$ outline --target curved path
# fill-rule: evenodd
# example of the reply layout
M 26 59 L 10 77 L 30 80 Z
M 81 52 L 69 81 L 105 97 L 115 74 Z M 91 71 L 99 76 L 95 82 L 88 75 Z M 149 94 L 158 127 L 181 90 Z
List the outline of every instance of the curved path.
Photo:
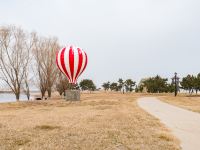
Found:
M 144 97 L 146 98 L 142 98 L 138 99 L 138 105 L 146 111 L 152 115 L 160 119 L 162 123 L 164 123 L 180 141 L 181 142 L 181 146 L 183 150 L 200 150 L 200 114 L 176 107 L 166 103 L 162 102 L 156 98 L 150 97 Z

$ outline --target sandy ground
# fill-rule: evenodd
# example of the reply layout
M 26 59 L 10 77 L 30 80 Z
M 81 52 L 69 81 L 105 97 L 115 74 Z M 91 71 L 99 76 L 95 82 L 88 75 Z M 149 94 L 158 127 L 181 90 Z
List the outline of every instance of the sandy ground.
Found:
M 58 97 L 55 97 L 50 100 L 0 104 L 0 150 L 69 150 L 146 150 L 180 150 L 180 143 L 158 119 L 150 115 L 138 106 L 136 101 L 139 96 L 135 94 L 105 93 L 100 93 L 98 94 L 81 94 L 81 101 L 77 102 L 67 102 Z
M 139 106 L 148 112 L 152 115 L 160 119 L 174 134 L 181 142 L 181 146 L 183 150 L 199 150 L 200 148 L 200 114 L 170 105 L 152 97 L 144 97 L 146 98 L 142 98 L 138 99 L 138 102 Z

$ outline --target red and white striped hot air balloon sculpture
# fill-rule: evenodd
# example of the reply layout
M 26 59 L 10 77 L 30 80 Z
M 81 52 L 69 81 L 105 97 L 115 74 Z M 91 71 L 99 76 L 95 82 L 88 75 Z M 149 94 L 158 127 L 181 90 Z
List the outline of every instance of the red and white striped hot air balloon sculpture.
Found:
M 84 52 L 81 48 L 73 46 L 68 46 L 61 49 L 61 50 L 57 52 L 56 58 L 56 62 L 59 69 L 63 74 L 65 74 L 69 81 L 69 83 L 76 84 L 77 82 L 78 77 L 82 74 L 86 67 L 88 62 L 88 58 L 86 52 Z

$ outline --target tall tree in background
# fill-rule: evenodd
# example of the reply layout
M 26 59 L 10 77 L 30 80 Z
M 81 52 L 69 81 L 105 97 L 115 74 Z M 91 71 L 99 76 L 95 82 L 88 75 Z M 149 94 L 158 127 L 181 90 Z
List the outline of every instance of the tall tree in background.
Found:
M 88 79 L 83 79 L 79 84 L 79 85 L 82 91 L 83 89 L 83 91 L 86 90 L 92 91 L 96 90 L 96 87 L 92 80 Z
M 19 101 L 22 83 L 24 79 L 25 78 L 29 63 L 30 57 L 30 51 L 32 47 L 33 44 L 32 37 L 27 34 L 20 28 L 18 28 L 14 26 L 3 26 L 5 27 L 0 27 L 0 63 L 1 79 L 5 81 L 15 95 L 16 96 L 16 100 Z
M 114 82 L 110 84 L 110 90 L 113 91 L 118 91 L 119 89 L 118 88 L 118 84 L 115 82 Z
M 124 94 L 124 82 L 122 78 L 119 78 L 118 83 L 118 88 L 120 92 L 122 89 Z
M 45 56 L 42 51 L 42 42 L 36 34 L 35 32 L 34 34 L 34 42 L 33 49 L 34 61 L 34 65 L 32 65 L 36 68 L 33 68 L 35 76 L 36 84 L 39 88 L 41 93 L 42 99 L 43 99 L 47 90 L 47 78 L 45 74 L 45 72 L 42 66 L 42 61 L 43 59 L 41 58 L 45 57 Z
M 133 87 L 137 84 L 136 83 L 135 81 L 132 81 L 132 79 L 128 79 L 125 81 L 125 85 L 126 91 L 132 92 L 133 91 Z
M 107 91 L 110 89 L 110 82 L 109 81 L 104 83 L 103 82 L 102 86 L 106 92 Z
M 31 54 L 29 60 L 29 65 L 27 67 L 24 78 L 23 83 L 23 87 L 22 87 L 24 92 L 27 97 L 28 100 L 30 100 L 30 95 L 31 97 L 30 90 L 30 84 L 33 83 L 34 79 L 34 77 L 33 73 L 34 73 L 32 69 L 32 63 L 33 57 L 32 52 L 29 53 Z M 32 46 L 33 48 L 34 38 L 34 34 L 31 34 L 32 40 Z
M 145 86 L 144 83 L 148 78 L 145 78 L 141 79 L 141 80 L 138 85 L 136 89 L 136 92 L 147 92 L 143 90 L 145 90 Z
M 42 96 L 43 98 L 47 90 L 48 94 L 49 99 L 51 96 L 52 88 L 55 82 L 55 81 L 58 71 L 57 67 L 55 63 L 56 59 L 56 52 L 59 48 L 59 46 L 58 42 L 56 38 L 39 38 L 35 33 L 34 47 L 33 52 L 35 57 L 35 61 L 36 65 L 38 78 L 39 83 L 38 83 Z
M 56 61 L 56 52 L 59 48 L 58 40 L 55 38 L 49 38 L 45 40 L 46 46 L 46 51 L 45 49 L 47 56 L 46 63 L 43 64 L 46 64 L 46 68 L 47 82 L 47 89 L 49 99 L 51 97 L 52 89 L 53 86 L 55 82 L 58 71 L 58 69 L 55 63 Z
M 164 91 L 166 93 L 174 93 L 175 92 L 175 88 L 174 84 L 170 83 L 172 84 L 166 84 L 166 87 Z
M 143 86 L 147 88 L 147 92 L 152 93 L 159 93 L 166 92 L 167 87 L 167 83 L 168 79 L 164 78 L 161 78 L 161 77 L 157 75 L 158 76 L 147 78 L 147 79 L 143 81 Z
M 192 94 L 194 91 L 195 89 L 196 95 L 200 89 L 200 74 L 196 75 L 198 76 L 190 75 L 185 76 L 187 77 L 183 77 L 182 81 L 180 83 L 181 85 L 184 90 L 189 91 L 189 94 Z
M 194 87 L 196 91 L 196 95 L 200 89 L 200 72 L 195 78 L 194 83 Z
M 188 90 L 190 92 L 188 93 L 193 93 L 194 81 L 195 79 L 193 75 L 188 75 L 185 77 L 183 77 L 182 81 L 180 83 L 182 87 L 184 90 Z

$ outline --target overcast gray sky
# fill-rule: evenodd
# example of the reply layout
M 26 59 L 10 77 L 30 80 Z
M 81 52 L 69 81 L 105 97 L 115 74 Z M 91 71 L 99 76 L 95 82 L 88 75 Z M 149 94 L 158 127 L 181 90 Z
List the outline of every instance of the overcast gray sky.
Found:
M 140 78 L 152 76 L 158 74 L 164 77 L 171 77 L 175 71 L 181 76 L 191 73 L 195 74 L 200 72 L 200 0 L 0 0 L 0 25 L 4 25 L 13 24 L 21 27 L 30 32 L 35 31 L 44 36 L 54 36 L 58 37 L 61 44 L 64 45 L 72 44 L 81 47 L 87 52 L 89 60 L 88 67 L 80 78 L 92 78 L 98 86 L 103 82 L 108 80 L 113 81 L 118 80 L 119 77 L 124 78 L 131 78 L 139 82 Z

